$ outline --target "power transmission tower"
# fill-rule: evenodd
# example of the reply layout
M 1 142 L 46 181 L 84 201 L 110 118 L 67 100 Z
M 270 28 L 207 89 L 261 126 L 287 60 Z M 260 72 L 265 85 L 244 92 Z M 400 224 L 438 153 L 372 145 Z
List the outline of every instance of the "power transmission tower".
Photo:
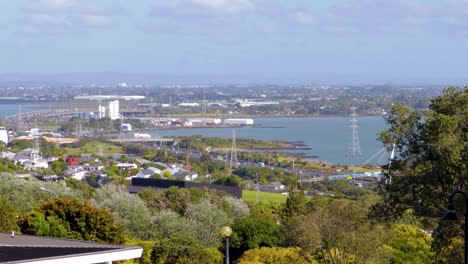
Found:
M 231 154 L 230 159 L 230 171 L 231 173 L 233 168 L 237 168 L 237 162 L 238 164 L 237 155 L 236 140 L 235 129 L 233 129 L 232 140 Z
M 21 131 L 23 130 L 22 121 L 22 106 L 20 103 L 18 106 L 17 124 L 18 130 Z
M 172 95 L 171 97 L 170 95 L 169 100 L 168 114 L 169 120 L 171 118 L 171 114 L 172 102 Z
M 358 128 L 356 116 L 357 116 L 356 111 L 356 107 L 351 107 L 352 112 L 351 117 L 352 117 L 351 122 L 352 136 L 352 140 L 351 151 L 353 162 L 353 181 L 355 177 L 355 171 L 357 163 L 357 160 L 362 156 L 361 149 L 358 134 Z
M 82 126 L 81 124 L 77 124 L 75 127 L 76 131 L 76 137 L 78 140 L 81 136 L 82 132 Z
M 207 113 L 207 107 L 205 95 L 205 91 L 203 88 L 203 94 L 202 109 L 202 114 L 204 117 Z

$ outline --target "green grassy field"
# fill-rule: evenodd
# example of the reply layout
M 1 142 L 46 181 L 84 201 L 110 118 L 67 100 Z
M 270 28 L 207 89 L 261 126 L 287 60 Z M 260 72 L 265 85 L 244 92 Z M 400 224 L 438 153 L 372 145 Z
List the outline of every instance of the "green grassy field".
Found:
M 100 144 L 102 147 L 102 151 L 104 155 L 107 154 L 117 154 L 122 153 L 123 155 L 123 151 L 121 147 L 110 144 L 97 142 L 91 142 L 93 143 L 89 143 L 82 147 L 78 148 L 66 148 L 69 154 L 95 154 L 98 152 L 99 146 Z
M 283 203 L 286 201 L 287 195 L 284 195 L 279 193 L 259 192 L 259 202 L 270 203 L 268 202 L 279 203 Z M 244 190 L 242 194 L 242 199 L 246 202 L 256 202 L 256 191 L 252 191 Z

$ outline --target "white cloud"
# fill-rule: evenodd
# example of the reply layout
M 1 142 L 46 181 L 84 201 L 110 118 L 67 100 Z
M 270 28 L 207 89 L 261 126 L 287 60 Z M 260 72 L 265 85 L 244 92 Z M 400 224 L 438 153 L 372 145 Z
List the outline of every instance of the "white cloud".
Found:
M 431 32 L 435 31 L 442 32 L 465 31 L 468 26 L 468 0 L 443 0 L 431 2 L 424 0 L 359 0 L 343 2 L 335 5 L 330 8 L 327 13 L 317 18 L 317 28 L 323 30 L 334 29 L 331 31 L 350 32 L 354 33 L 359 32 L 371 33 L 388 32 L 402 33 L 400 32 Z
M 77 16 L 77 18 L 84 26 L 95 27 L 106 27 L 111 25 L 112 24 L 108 17 L 99 15 L 81 15 Z
M 191 17 L 189 18 L 198 17 L 234 16 L 251 13 L 255 11 L 255 4 L 250 0 L 173 0 L 169 1 L 165 0 L 159 0 L 154 2 L 151 14 L 158 17 Z
M 215 14 L 238 14 L 246 12 L 251 12 L 255 10 L 254 4 L 249 0 L 192 0 L 193 4 L 199 7 L 210 11 Z
M 103 6 L 89 1 L 77 0 L 32 0 L 24 6 L 24 10 L 28 12 L 35 13 L 64 13 L 71 14 L 69 13 L 78 14 L 101 14 L 109 12 L 109 7 Z
M 94 1 L 86 0 L 31 0 L 22 7 L 25 14 L 23 18 L 18 20 L 17 31 L 21 33 L 35 34 L 48 33 L 64 33 L 81 31 L 93 28 L 97 28 L 108 27 L 114 24 L 111 19 L 112 16 L 119 13 L 120 9 L 114 6 L 98 4 Z

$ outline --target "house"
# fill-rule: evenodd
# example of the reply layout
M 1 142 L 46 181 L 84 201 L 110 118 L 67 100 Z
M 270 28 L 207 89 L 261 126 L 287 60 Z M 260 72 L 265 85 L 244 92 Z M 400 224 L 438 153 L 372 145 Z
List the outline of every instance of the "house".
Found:
M 97 171 L 101 171 L 105 166 L 104 164 L 91 164 L 85 163 L 87 164 L 84 164 L 83 168 L 88 171 L 91 172 Z
M 141 169 L 139 173 L 135 176 L 137 177 L 142 178 L 148 178 L 155 174 L 162 174 L 162 170 L 152 167 L 150 167 L 146 169 Z
M 26 161 L 36 158 L 39 158 L 39 151 L 38 149 L 28 148 L 23 150 L 22 150 L 15 155 L 12 160 L 13 161 L 17 163 L 19 162 L 22 166 Z
M 179 171 L 171 175 L 175 179 L 186 181 L 191 181 L 195 180 L 198 176 L 199 175 L 195 172 L 193 172 L 185 170 L 179 170 Z
M 40 158 L 33 158 L 23 162 L 23 167 L 27 170 L 31 170 L 48 169 L 49 167 L 48 160 Z
M 281 192 L 285 189 L 285 185 L 284 185 L 279 182 L 271 182 L 271 183 L 264 185 L 260 185 L 260 190 L 268 192 Z
M 80 181 L 84 179 L 85 177 L 89 172 L 86 170 L 85 170 L 83 166 L 77 165 L 73 165 L 63 172 L 66 177 L 73 178 Z
M 138 168 L 138 166 L 134 163 L 119 163 L 115 165 L 117 166 L 115 167 L 117 167 L 121 170 L 126 170 L 124 169 L 133 170 Z
M 89 242 L 67 239 L 46 237 L 25 235 L 12 234 L 0 233 L 0 262 L 13 264 L 18 263 L 41 264 L 45 263 L 50 264 L 59 264 L 64 263 L 73 264 L 110 263 L 117 261 L 140 258 L 142 254 L 142 247 L 129 247 L 121 245 L 107 244 L 93 242 Z
M 3 159 L 5 158 L 10 160 L 14 158 L 16 154 L 12 152 L 8 152 L 10 151 L 6 152 L 0 152 L 0 158 Z
M 79 163 L 79 158 L 76 156 L 68 156 L 66 159 L 67 164 L 70 165 L 78 165 Z

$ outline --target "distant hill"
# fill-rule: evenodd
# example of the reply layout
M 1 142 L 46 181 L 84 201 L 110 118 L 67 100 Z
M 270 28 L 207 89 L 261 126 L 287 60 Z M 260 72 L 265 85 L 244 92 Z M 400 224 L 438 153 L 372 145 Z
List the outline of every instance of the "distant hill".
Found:
M 252 84 L 254 83 L 259 84 L 255 80 L 259 78 L 253 76 L 241 75 L 168 75 L 134 74 L 114 72 L 77 72 L 75 73 L 47 74 L 0 74 L 0 83 L 31 84 L 31 83 L 40 84 L 114 84 L 123 82 L 127 83 L 136 84 L 160 85 L 183 84 Z

